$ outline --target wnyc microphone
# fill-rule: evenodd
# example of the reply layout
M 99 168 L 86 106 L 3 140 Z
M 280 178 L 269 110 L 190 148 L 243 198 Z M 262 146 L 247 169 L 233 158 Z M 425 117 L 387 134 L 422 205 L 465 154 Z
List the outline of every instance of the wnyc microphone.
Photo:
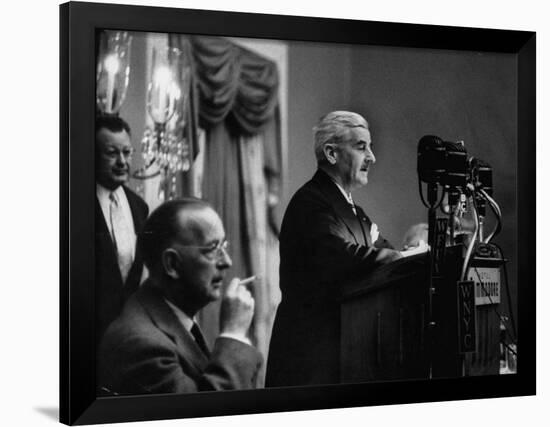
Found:
M 493 192 L 492 167 L 486 162 L 480 159 L 473 157 L 469 158 L 469 164 L 471 176 L 471 180 L 476 190 L 484 190 L 488 195 L 492 196 Z
M 433 135 L 425 135 L 418 141 L 417 156 L 417 171 L 420 181 L 428 184 L 427 188 L 429 206 L 434 207 L 437 202 L 437 185 L 441 183 L 445 174 L 445 157 L 446 153 L 444 144 L 441 138 Z
M 445 172 L 443 180 L 443 184 L 447 186 L 452 190 L 459 192 L 465 190 L 470 175 L 469 171 L 467 151 L 462 141 L 452 142 L 446 141 L 442 144 L 445 146 L 446 157 L 445 155 Z
M 444 144 L 441 138 L 433 135 L 425 135 L 418 141 L 417 158 L 417 170 L 420 180 L 429 184 L 436 184 L 441 183 L 445 172 L 445 158 L 446 152 Z

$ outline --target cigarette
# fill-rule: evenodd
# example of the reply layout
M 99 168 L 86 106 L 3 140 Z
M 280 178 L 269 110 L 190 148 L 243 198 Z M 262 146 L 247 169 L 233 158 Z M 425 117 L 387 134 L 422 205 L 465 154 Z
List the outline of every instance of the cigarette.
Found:
M 255 275 L 244 279 L 239 282 L 239 285 L 246 285 L 254 281 L 257 277 Z

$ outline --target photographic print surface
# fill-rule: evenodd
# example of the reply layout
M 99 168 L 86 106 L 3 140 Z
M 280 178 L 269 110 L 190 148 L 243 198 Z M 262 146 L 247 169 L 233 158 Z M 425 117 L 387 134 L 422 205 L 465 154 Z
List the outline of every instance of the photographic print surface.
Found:
M 430 332 L 422 322 L 428 320 L 427 278 L 414 276 L 374 292 L 371 296 L 343 300 L 348 282 L 359 280 L 344 272 L 338 279 L 341 294 L 333 293 L 331 327 L 339 330 L 320 352 L 336 351 L 336 374 L 330 381 L 322 376 L 281 385 L 313 385 L 379 380 L 515 373 L 516 347 L 516 241 L 517 227 L 516 172 L 508 161 L 515 156 L 517 141 L 517 78 L 513 54 L 394 48 L 172 34 L 111 31 L 99 32 L 97 104 L 100 116 L 112 107 L 114 115 L 125 120 L 130 128 L 132 156 L 127 158 L 127 187 L 145 201 L 150 212 L 166 200 L 192 196 L 210 201 L 224 222 L 233 263 L 226 277 L 257 277 L 252 291 L 257 305 L 249 336 L 265 361 L 254 386 L 265 387 L 265 371 L 273 323 L 280 301 L 278 232 L 290 198 L 317 170 L 312 129 L 327 112 L 342 110 L 357 112 L 367 119 L 375 157 L 367 186 L 354 191 L 353 197 L 394 248 L 401 249 L 413 238 L 428 240 L 428 213 L 419 190 L 419 140 L 427 134 L 464 145 L 464 182 L 477 186 L 482 178 L 499 212 L 478 195 L 478 209 L 484 209 L 477 232 L 482 244 L 492 232 L 499 248 L 477 247 L 466 278 L 476 284 L 472 289 L 456 286 L 456 295 L 445 295 L 433 303 L 434 319 L 451 339 L 438 337 L 441 348 L 428 350 Z M 455 210 L 454 243 L 461 251 L 452 264 L 461 265 L 475 230 L 472 195 L 466 186 L 457 189 L 457 201 L 446 195 L 438 216 L 445 219 Z M 214 301 L 196 315 L 210 348 L 219 334 L 220 301 Z M 146 271 L 125 285 L 117 312 L 148 275 Z M 472 291 L 476 301 L 460 312 L 462 294 Z M 472 163 L 474 158 L 485 161 L 481 178 Z M 286 348 L 281 357 L 292 363 L 294 346 Z M 312 355 L 301 370 L 320 362 Z M 99 312 L 111 301 L 99 299 Z M 461 337 L 461 322 L 471 327 Z M 469 347 L 460 353 L 460 343 L 468 340 Z M 439 285 L 451 287 L 456 276 Z M 137 218 L 136 235 L 145 218 Z M 394 307 L 385 298 L 399 298 Z M 456 318 L 442 315 L 452 309 Z M 332 362 L 327 359 L 322 369 L 327 370 Z M 311 305 L 319 297 L 309 294 Z M 367 270 L 361 280 L 369 283 Z M 110 221 L 107 208 L 102 218 Z M 97 255 L 98 264 L 108 262 Z

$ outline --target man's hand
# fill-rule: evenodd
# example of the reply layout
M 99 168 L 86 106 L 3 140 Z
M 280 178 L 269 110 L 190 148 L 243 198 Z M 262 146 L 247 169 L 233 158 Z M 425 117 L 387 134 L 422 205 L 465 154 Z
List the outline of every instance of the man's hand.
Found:
M 378 249 L 378 252 L 376 256 L 376 262 L 381 265 L 390 263 L 391 262 L 395 261 L 402 258 L 401 252 L 392 249 L 384 248 L 380 248 L 382 249 Z
M 245 285 L 241 284 L 239 278 L 234 278 L 229 284 L 222 298 L 220 314 L 220 333 L 225 334 L 245 337 L 251 324 L 254 313 L 254 300 L 250 292 Z
M 417 246 L 411 247 L 409 247 L 405 250 L 400 253 L 405 257 L 416 255 L 418 254 L 427 252 L 430 248 L 428 244 L 423 240 L 419 240 L 417 244 Z
M 403 241 L 403 251 L 407 251 L 407 250 L 421 246 L 421 242 L 425 244 L 428 240 L 428 223 L 420 223 L 414 225 L 409 228 L 405 234 Z

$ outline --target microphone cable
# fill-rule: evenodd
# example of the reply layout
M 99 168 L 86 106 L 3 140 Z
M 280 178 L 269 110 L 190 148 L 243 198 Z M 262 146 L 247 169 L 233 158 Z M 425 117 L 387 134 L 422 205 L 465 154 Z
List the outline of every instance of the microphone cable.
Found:
M 472 204 L 472 208 L 475 227 L 474 228 L 474 232 L 470 242 L 468 246 L 463 265 L 461 277 L 461 280 L 464 281 L 466 280 L 467 270 L 470 263 L 475 245 L 476 239 L 478 235 L 479 231 L 479 221 L 477 207 L 476 209 L 475 197 L 471 196 Z
M 496 308 L 497 304 L 493 301 L 491 296 L 482 281 L 477 267 L 473 267 L 479 281 L 481 288 L 485 294 L 485 296 L 489 299 L 492 309 L 502 323 L 506 326 L 507 321 L 506 320 L 507 318 L 501 314 L 499 310 Z M 517 345 L 517 336 L 514 330 L 514 337 L 507 328 L 505 328 L 505 331 L 512 344 Z M 514 323 L 511 317 L 510 320 L 514 329 Z
M 498 249 L 500 257 L 503 262 L 503 267 L 505 279 L 506 287 L 507 298 L 509 310 L 510 319 L 512 326 L 513 331 L 517 341 L 517 333 L 516 324 L 514 316 L 512 307 L 511 294 L 509 286 L 507 267 L 506 263 L 504 262 L 505 258 L 504 257 L 504 253 L 500 245 L 494 243 L 490 243 Z
M 497 223 L 495 227 L 491 233 L 487 237 L 483 243 L 488 243 L 501 231 L 502 227 L 502 214 L 500 208 L 496 202 L 492 197 L 488 195 L 486 191 L 482 189 L 479 190 L 482 195 L 489 203 L 497 219 Z

